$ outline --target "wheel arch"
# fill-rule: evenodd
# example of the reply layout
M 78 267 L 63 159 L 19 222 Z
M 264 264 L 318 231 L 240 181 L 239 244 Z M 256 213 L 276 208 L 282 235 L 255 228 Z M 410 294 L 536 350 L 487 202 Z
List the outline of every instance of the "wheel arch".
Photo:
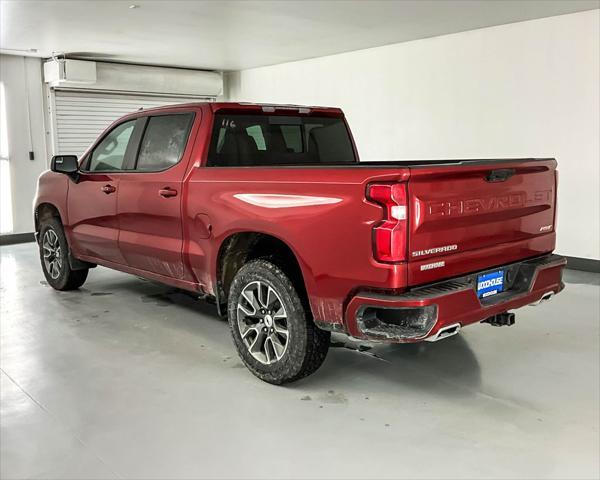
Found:
M 216 260 L 216 292 L 217 302 L 221 311 L 227 311 L 220 308 L 227 302 L 230 286 L 236 273 L 243 265 L 249 261 L 260 258 L 268 259 L 284 271 L 298 291 L 300 297 L 307 312 L 311 312 L 305 279 L 297 255 L 285 241 L 271 234 L 254 231 L 240 231 L 229 235 L 221 243 Z
M 35 232 L 39 233 L 41 224 L 45 219 L 53 217 L 58 218 L 64 226 L 64 222 L 62 216 L 59 209 L 53 204 L 48 202 L 43 202 L 35 207 L 34 214 Z

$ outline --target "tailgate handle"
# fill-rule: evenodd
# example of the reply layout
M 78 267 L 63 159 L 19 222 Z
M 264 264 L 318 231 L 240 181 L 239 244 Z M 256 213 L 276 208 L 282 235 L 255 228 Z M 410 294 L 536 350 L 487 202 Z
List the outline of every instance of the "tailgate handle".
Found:
M 485 178 L 486 181 L 491 182 L 501 182 L 507 180 L 515 174 L 515 169 L 497 169 L 491 171 Z

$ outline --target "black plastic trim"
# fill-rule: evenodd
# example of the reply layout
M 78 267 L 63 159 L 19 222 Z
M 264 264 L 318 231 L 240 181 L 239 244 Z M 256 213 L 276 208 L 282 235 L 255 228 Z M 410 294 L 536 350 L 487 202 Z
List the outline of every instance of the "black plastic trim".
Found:
M 376 299 L 390 299 L 401 301 L 420 299 L 431 299 L 468 289 L 474 289 L 477 281 L 477 276 L 487 272 L 502 269 L 506 271 L 514 271 L 515 276 L 508 290 L 492 297 L 487 300 L 479 299 L 483 307 L 511 299 L 516 295 L 527 291 L 533 280 L 538 269 L 545 266 L 562 261 L 565 257 L 553 254 L 543 256 L 475 272 L 459 277 L 414 288 L 398 295 L 391 295 L 384 293 L 371 293 L 359 294 Z M 523 275 L 521 277 L 517 276 L 518 271 Z
M 35 234 L 32 232 L 26 232 L 28 233 L 8 234 L 4 234 L 0 235 L 0 245 L 9 245 L 25 243 L 35 242 Z
M 594 259 L 584 258 L 578 257 L 564 256 L 567 260 L 567 268 L 577 270 L 596 273 L 600 273 L 600 260 Z

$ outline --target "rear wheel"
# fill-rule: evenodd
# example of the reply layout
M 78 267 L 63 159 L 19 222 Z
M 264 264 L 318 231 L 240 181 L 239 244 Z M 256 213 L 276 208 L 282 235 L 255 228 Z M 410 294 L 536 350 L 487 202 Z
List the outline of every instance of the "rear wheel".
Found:
M 69 263 L 68 255 L 69 249 L 62 225 L 57 218 L 52 217 L 44 221 L 40 230 L 40 239 L 39 243 L 40 257 L 43 273 L 49 285 L 58 290 L 71 290 L 79 288 L 86 280 L 88 273 L 88 269 L 73 270 Z
M 228 317 L 233 338 L 240 357 L 248 369 L 257 377 L 269 383 L 278 384 L 293 382 L 311 374 L 319 368 L 325 359 L 329 345 L 330 333 L 317 328 L 303 304 L 291 281 L 281 269 L 267 260 L 260 259 L 249 262 L 238 271 L 231 285 L 228 301 Z

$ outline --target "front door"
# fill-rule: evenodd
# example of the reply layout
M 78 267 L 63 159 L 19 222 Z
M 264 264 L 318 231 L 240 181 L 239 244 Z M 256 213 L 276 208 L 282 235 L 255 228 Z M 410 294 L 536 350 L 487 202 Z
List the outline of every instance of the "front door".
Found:
M 82 163 L 78 181 L 69 183 L 68 200 L 69 235 L 71 247 L 75 256 L 90 256 L 98 259 L 123 264 L 124 260 L 118 248 L 118 240 L 119 228 L 117 216 L 117 201 L 120 184 L 127 162 L 127 158 L 131 153 L 131 141 L 136 125 L 136 120 L 130 120 L 115 126 L 97 145 Z
M 119 247 L 127 265 L 143 270 L 163 275 L 171 278 L 182 279 L 184 274 L 182 249 L 183 245 L 182 216 L 183 181 L 192 148 L 192 141 L 188 142 L 194 117 L 194 113 L 172 113 L 146 117 L 145 129 L 140 144 L 133 171 L 120 179 L 118 204 L 117 209 L 120 229 L 119 238 Z

